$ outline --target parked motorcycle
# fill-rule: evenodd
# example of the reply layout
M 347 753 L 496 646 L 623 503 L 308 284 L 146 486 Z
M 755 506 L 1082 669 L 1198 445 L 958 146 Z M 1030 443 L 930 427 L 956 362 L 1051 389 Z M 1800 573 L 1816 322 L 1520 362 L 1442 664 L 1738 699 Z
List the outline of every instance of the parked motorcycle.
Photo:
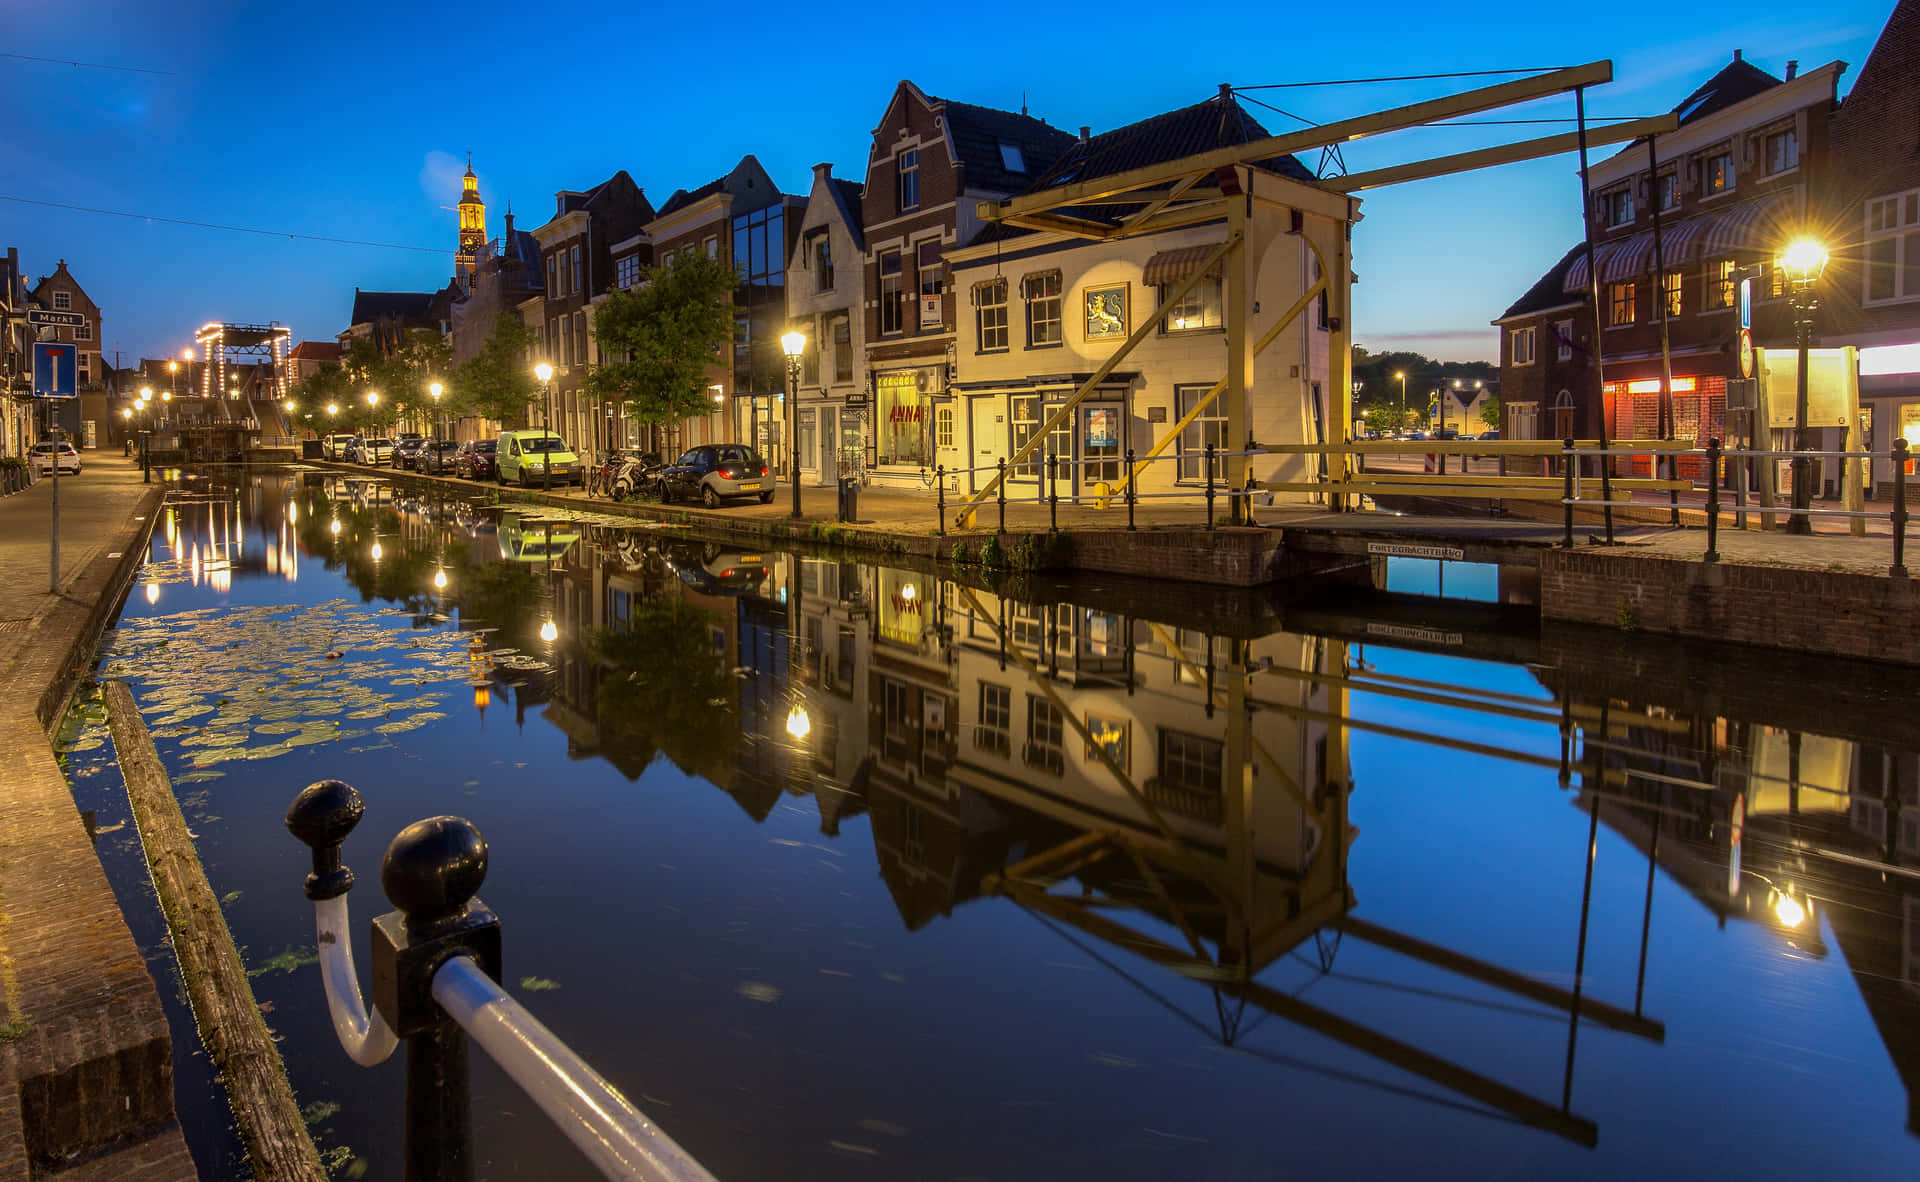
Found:
M 609 484 L 609 495 L 616 500 L 625 500 L 633 498 L 643 490 L 653 488 L 658 482 L 658 475 L 666 464 L 656 452 L 627 457 L 619 466 Z

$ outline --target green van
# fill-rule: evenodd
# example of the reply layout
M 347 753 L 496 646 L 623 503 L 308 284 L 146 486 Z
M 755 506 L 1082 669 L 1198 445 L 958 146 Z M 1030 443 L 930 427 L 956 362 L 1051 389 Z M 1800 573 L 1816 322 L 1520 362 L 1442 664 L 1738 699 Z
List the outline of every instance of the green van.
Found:
M 501 483 L 516 482 L 524 488 L 547 483 L 549 465 L 552 484 L 583 483 L 585 470 L 578 457 L 558 435 L 543 430 L 515 430 L 502 432 L 498 438 L 496 456 L 496 479 Z

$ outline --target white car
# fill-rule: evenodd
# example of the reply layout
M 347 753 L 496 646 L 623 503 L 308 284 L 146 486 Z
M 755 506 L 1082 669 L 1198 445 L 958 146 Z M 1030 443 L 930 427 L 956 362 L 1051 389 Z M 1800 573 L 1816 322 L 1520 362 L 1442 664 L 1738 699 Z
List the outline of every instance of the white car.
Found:
M 36 475 L 51 474 L 57 462 L 60 472 L 70 472 L 76 475 L 81 471 L 80 455 L 70 442 L 53 443 L 48 442 L 33 445 L 30 462 Z

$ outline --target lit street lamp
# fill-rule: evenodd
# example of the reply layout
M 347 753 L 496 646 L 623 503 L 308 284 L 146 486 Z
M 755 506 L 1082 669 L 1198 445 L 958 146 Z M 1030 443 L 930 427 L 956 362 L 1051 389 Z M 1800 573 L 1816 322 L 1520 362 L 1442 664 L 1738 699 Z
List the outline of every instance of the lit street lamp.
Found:
M 550 364 L 544 361 L 534 367 L 534 375 L 543 385 L 542 448 L 548 447 L 547 438 L 550 434 L 551 396 L 551 381 L 554 370 Z M 551 492 L 551 451 L 543 451 L 543 490 Z
M 435 435 L 437 439 L 444 434 L 442 424 L 440 420 L 439 401 L 444 391 L 444 387 L 442 383 L 435 381 L 428 386 L 430 395 L 433 400 L 435 423 Z
M 791 444 L 791 463 L 789 476 L 792 486 L 792 501 L 791 516 L 797 520 L 801 515 L 799 438 L 797 432 L 797 389 L 802 358 L 807 342 L 806 335 L 796 329 L 782 335 L 781 342 L 787 361 L 789 379 L 787 428 Z
M 1796 388 L 1794 450 L 1796 454 L 1792 460 L 1792 512 L 1785 523 L 1788 534 L 1810 534 L 1811 483 L 1810 438 L 1808 425 L 1809 395 L 1808 355 L 1813 327 L 1813 314 L 1819 303 L 1815 289 L 1828 259 L 1828 252 L 1821 244 L 1809 239 L 1799 239 L 1789 244 L 1776 261 L 1788 280 L 1795 321 L 1798 362 Z
M 1394 374 L 1395 379 L 1400 383 L 1399 414 L 1396 426 L 1400 429 L 1405 429 L 1406 405 L 1406 375 L 1403 370 Z

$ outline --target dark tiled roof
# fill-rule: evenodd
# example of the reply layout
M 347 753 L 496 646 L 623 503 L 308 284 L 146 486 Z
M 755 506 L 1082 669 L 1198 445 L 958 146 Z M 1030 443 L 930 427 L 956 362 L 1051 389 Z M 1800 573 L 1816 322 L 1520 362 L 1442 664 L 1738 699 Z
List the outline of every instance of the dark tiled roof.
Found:
M 864 251 L 863 196 L 864 186 L 860 183 L 838 178 L 830 178 L 830 191 L 840 214 L 848 230 L 856 249 Z
M 431 322 L 433 305 L 439 292 L 372 292 L 356 290 L 349 325 L 355 325 L 386 320 L 417 322 L 423 327 Z
M 1741 58 L 1736 58 L 1672 109 L 1682 126 L 1710 115 L 1781 84 L 1781 80 Z
M 656 216 L 665 216 L 705 198 L 711 196 L 724 190 L 727 178 L 724 176 L 690 191 L 683 189 L 675 191 L 661 208 Z
M 930 102 L 944 105 L 944 117 L 957 154 L 965 169 L 964 182 L 971 188 L 1000 193 L 1022 192 L 1077 140 L 1072 135 L 1031 116 L 955 101 L 930 98 Z M 1017 173 L 1007 168 L 1001 149 L 1002 142 L 1019 148 L 1026 169 Z
M 329 361 L 338 360 L 343 352 L 341 346 L 336 341 L 318 341 L 309 340 L 298 343 L 289 354 L 290 358 L 300 360 Z
M 1565 292 L 1563 286 L 1566 273 L 1584 249 L 1584 243 L 1578 243 L 1569 249 L 1558 262 L 1501 315 L 1500 320 L 1578 302 L 1578 298 Z

